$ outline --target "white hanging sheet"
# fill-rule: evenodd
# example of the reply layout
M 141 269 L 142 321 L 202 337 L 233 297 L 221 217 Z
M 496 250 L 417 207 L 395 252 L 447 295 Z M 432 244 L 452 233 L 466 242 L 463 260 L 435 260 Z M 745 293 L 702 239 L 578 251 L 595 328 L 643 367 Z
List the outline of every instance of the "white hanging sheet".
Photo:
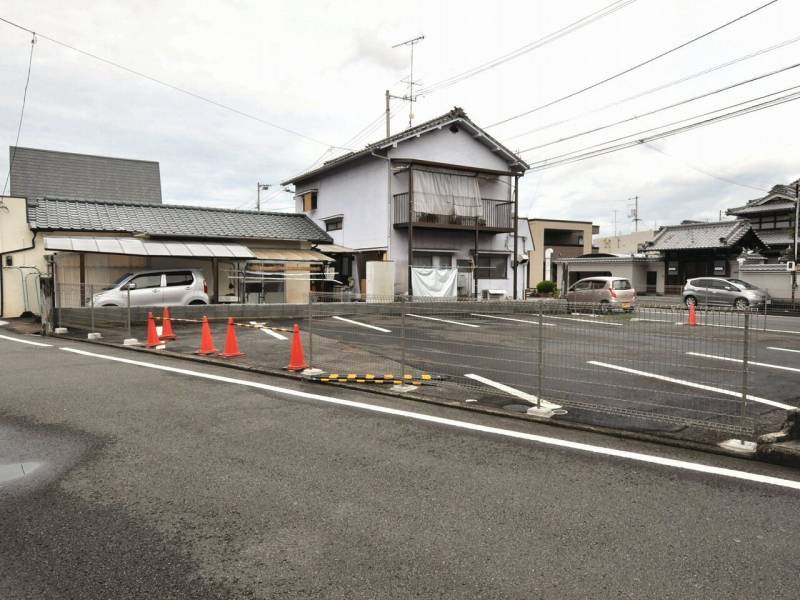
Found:
M 458 270 L 455 268 L 412 267 L 411 271 L 412 279 L 412 296 L 446 298 L 457 298 L 457 280 Z
M 415 170 L 413 176 L 414 207 L 416 212 L 440 215 L 452 215 L 468 217 L 483 217 L 478 177 L 471 176 Z

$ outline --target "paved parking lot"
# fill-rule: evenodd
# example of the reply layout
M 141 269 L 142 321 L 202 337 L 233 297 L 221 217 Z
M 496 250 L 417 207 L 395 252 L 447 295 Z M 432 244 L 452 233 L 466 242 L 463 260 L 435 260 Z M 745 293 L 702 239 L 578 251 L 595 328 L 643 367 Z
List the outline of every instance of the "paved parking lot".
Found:
M 344 304 L 340 314 L 297 319 L 239 320 L 238 341 L 245 355 L 230 362 L 268 369 L 280 369 L 288 364 L 292 324 L 301 325 L 306 355 L 314 367 L 340 374 L 412 374 L 416 380 L 421 373 L 444 376 L 454 383 L 437 391 L 448 399 L 524 413 L 534 396 L 563 405 L 568 413 L 555 419 L 704 441 L 751 436 L 779 429 L 789 408 L 800 406 L 800 395 L 796 383 L 800 368 L 800 319 L 758 315 L 750 317 L 748 341 L 747 403 L 742 403 L 743 377 L 744 317 L 742 313 L 699 311 L 697 328 L 686 325 L 687 312 L 663 307 L 642 309 L 633 315 L 599 315 L 578 311 L 543 314 L 541 327 L 536 313 L 511 312 L 506 305 L 470 303 L 462 310 L 439 309 L 434 305 L 408 306 L 404 313 L 387 314 L 378 307 L 369 314 L 352 314 Z M 176 322 L 178 341 L 167 344 L 170 350 L 189 354 L 199 347 L 199 323 Z M 225 320 L 211 323 L 217 347 L 223 349 L 226 330 Z M 141 340 L 146 337 L 142 329 L 135 332 Z M 511 393 L 493 384 L 511 386 Z

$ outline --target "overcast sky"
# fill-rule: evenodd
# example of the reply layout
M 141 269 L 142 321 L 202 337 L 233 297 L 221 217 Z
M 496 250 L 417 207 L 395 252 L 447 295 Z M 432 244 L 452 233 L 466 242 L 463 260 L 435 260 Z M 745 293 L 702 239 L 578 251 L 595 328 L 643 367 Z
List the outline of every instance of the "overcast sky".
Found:
M 408 50 L 390 46 L 423 33 L 426 39 L 416 47 L 415 78 L 425 87 L 512 51 L 612 3 L 608 0 L 492 2 L 482 1 L 331 2 L 261 1 L 65 2 L 0 1 L 0 15 L 41 33 L 307 136 L 301 137 L 207 104 L 40 38 L 36 46 L 20 146 L 160 161 L 164 201 L 224 207 L 254 208 L 257 181 L 274 184 L 310 166 L 334 146 L 360 147 L 383 136 L 384 89 L 402 95 L 409 62 Z M 610 235 L 615 208 L 620 232 L 631 230 L 628 198 L 639 195 L 642 227 L 675 223 L 683 219 L 717 219 L 720 211 L 762 194 L 758 191 L 800 176 L 800 100 L 657 142 L 598 158 L 525 175 L 521 183 L 522 208 L 530 217 L 592 220 Z M 490 70 L 420 98 L 413 110 L 417 124 L 460 105 L 479 126 L 489 125 L 571 93 L 677 45 L 761 5 L 768 0 L 638 0 L 611 15 Z M 614 81 L 530 115 L 487 129 L 513 150 L 529 148 L 642 113 L 800 61 L 800 42 L 592 114 L 584 113 L 800 35 L 800 1 L 781 0 L 746 19 Z M 600 132 L 522 154 L 527 161 L 545 158 L 695 115 L 800 84 L 800 68 Z M 30 35 L 0 22 L 0 135 L 4 148 L 14 143 L 30 48 Z M 265 196 L 267 209 L 288 209 L 291 197 L 276 185 Z M 396 104 L 391 131 L 407 127 L 408 105 Z M 0 169 L 6 176 L 7 150 L 0 152 Z

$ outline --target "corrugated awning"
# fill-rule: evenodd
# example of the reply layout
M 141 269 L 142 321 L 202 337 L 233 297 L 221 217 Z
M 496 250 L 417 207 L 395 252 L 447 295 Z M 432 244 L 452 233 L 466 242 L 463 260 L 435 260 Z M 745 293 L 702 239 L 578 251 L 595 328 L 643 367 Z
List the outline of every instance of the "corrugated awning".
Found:
M 317 250 L 324 253 L 334 253 L 343 254 L 341 253 L 350 254 L 355 253 L 354 249 L 339 245 L 335 244 L 318 244 L 316 247 Z
M 305 263 L 314 262 L 334 262 L 334 260 L 320 252 L 314 250 L 292 249 L 262 249 L 256 248 L 252 250 L 256 259 L 286 263 L 284 262 L 301 262 Z
M 157 240 L 147 240 L 129 237 L 53 237 L 44 237 L 45 250 L 145 256 L 157 256 L 209 258 L 249 259 L 255 256 L 249 248 L 239 244 L 233 244 L 177 241 Z

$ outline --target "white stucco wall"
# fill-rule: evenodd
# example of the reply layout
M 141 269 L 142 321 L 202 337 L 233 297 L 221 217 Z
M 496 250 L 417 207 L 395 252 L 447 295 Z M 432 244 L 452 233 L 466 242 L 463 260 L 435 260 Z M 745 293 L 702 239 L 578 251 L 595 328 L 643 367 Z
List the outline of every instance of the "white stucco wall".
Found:
M 324 231 L 324 219 L 336 215 L 344 215 L 342 230 L 329 232 L 335 243 L 356 249 L 383 248 L 387 247 L 387 231 L 389 222 L 387 182 L 388 161 L 382 159 L 370 157 L 348 168 L 328 174 L 316 179 L 296 184 L 296 212 L 303 212 L 302 198 L 298 196 L 307 190 L 318 190 L 318 208 L 307 213 Z

